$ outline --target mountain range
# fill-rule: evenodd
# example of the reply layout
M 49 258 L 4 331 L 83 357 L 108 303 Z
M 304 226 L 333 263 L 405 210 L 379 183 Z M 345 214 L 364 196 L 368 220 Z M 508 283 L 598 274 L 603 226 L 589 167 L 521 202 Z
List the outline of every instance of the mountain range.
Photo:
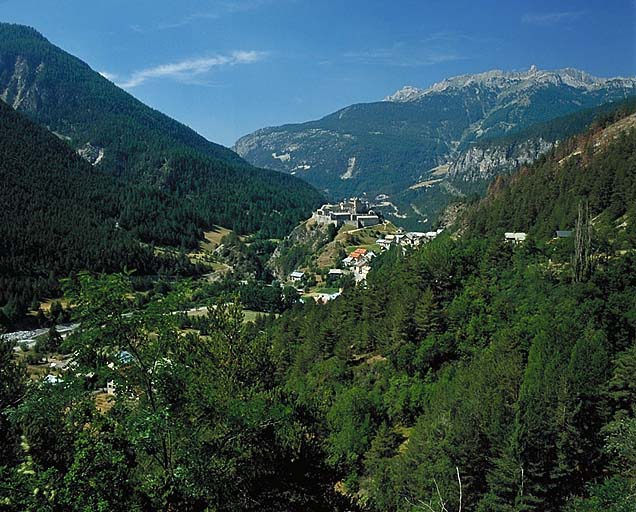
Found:
M 252 164 L 289 173 L 301 177 L 335 199 L 350 195 L 379 196 L 394 221 L 405 223 L 403 219 L 417 217 L 420 223 L 430 217 L 451 198 L 471 190 L 462 190 L 462 182 L 471 182 L 509 171 L 517 164 L 531 161 L 550 147 L 555 140 L 543 140 L 541 131 L 534 130 L 532 142 L 510 151 L 511 137 L 519 144 L 525 131 L 542 126 L 548 134 L 551 129 L 550 121 L 636 95 L 636 78 L 600 78 L 572 68 L 548 71 L 532 66 L 529 70 L 520 72 L 493 71 L 450 78 L 425 89 L 408 86 L 378 102 L 352 105 L 316 121 L 262 129 L 238 140 L 234 149 Z M 508 155 L 503 166 L 499 165 L 503 159 L 474 154 L 473 147 L 493 144 L 503 140 Z M 468 160 L 473 160 L 472 176 L 467 178 L 456 170 Z M 569 136 L 582 128 L 578 124 L 573 131 L 566 130 L 558 136 Z M 475 174 L 475 165 L 481 171 Z

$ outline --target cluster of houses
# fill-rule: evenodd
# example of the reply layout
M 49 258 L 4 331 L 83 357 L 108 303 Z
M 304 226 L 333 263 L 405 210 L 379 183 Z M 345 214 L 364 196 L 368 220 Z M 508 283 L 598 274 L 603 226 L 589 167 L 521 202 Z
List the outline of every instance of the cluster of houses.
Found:
M 343 268 L 334 268 L 330 269 L 327 275 L 327 282 L 335 282 L 344 275 L 352 275 L 356 283 L 360 283 L 365 281 L 371 269 L 371 262 L 377 255 L 372 251 L 362 247 L 358 247 L 341 261 Z M 409 247 L 417 247 L 422 244 L 434 239 L 442 232 L 442 228 L 435 231 L 423 232 L 399 232 L 395 234 L 388 234 L 383 238 L 376 240 L 376 243 L 382 251 L 388 250 L 393 246 L 401 247 L 405 249 Z M 294 270 L 289 276 L 289 282 L 296 284 L 300 284 L 306 279 L 306 273 L 300 270 Z M 322 302 L 326 302 L 340 295 L 335 293 L 333 294 L 325 294 L 319 297 Z M 352 201 L 357 205 L 357 198 Z M 324 212 L 319 214 L 322 216 Z
M 371 269 L 370 262 L 371 264 L 372 259 L 376 257 L 375 253 L 364 248 L 357 248 L 350 255 L 344 258 L 342 262 L 346 269 L 349 269 L 353 274 L 356 283 L 358 283 L 366 280 L 368 274 Z
M 435 239 L 443 230 L 439 229 L 435 231 L 423 232 L 411 232 L 392 234 L 386 235 L 384 238 L 376 240 L 376 244 L 383 250 L 387 250 L 391 248 L 391 246 L 400 246 L 404 248 L 411 247 L 417 247 L 422 244 Z
M 357 198 L 353 198 L 336 204 L 325 204 L 312 214 L 312 218 L 317 224 L 322 225 L 332 224 L 338 227 L 345 225 L 350 225 L 359 228 L 363 228 L 377 225 L 382 222 L 382 218 L 372 210 L 369 202 L 365 200 Z

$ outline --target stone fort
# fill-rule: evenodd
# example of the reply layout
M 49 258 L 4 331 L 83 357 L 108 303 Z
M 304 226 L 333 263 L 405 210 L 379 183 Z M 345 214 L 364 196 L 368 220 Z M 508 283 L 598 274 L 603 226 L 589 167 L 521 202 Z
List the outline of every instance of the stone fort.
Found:
M 336 204 L 325 204 L 313 213 L 312 219 L 321 225 L 332 224 L 338 227 L 346 224 L 361 228 L 377 225 L 383 220 L 372 210 L 368 201 L 357 198 L 353 198 Z

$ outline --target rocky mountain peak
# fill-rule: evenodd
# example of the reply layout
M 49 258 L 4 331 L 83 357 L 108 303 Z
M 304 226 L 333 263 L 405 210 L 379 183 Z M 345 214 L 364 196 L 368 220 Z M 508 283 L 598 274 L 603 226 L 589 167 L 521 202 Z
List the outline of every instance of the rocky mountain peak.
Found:
M 395 93 L 385 98 L 385 101 L 400 102 L 406 102 L 417 101 L 430 94 L 439 93 L 452 90 L 460 90 L 472 87 L 478 87 L 491 90 L 497 94 L 505 94 L 513 90 L 520 90 L 552 85 L 564 85 L 586 91 L 591 91 L 614 85 L 629 89 L 636 90 L 636 77 L 625 78 L 621 77 L 607 78 L 597 77 L 575 68 L 566 68 L 555 70 L 542 70 L 534 63 L 527 71 L 514 71 L 492 70 L 480 73 L 455 76 L 434 84 L 427 89 L 423 89 L 412 86 L 406 86 Z
M 400 102 L 406 102 L 415 100 L 422 96 L 425 90 L 412 86 L 408 85 L 403 87 L 397 91 L 392 95 L 386 97 L 383 101 Z

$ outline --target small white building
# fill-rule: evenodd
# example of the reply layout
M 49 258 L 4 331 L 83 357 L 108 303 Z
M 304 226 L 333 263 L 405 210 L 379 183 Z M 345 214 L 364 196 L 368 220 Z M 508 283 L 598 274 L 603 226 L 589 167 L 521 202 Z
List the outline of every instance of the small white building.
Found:
M 325 303 L 335 299 L 341 295 L 340 291 L 333 293 L 318 293 L 318 294 L 314 296 L 315 301 L 319 303 Z
M 305 276 L 305 273 L 301 271 L 295 271 L 290 274 L 290 281 L 295 282 L 299 282 L 303 280 Z
M 48 374 L 43 380 L 45 383 L 53 385 L 58 384 L 64 382 L 61 378 L 51 374 Z
M 527 237 L 527 233 L 523 232 L 507 232 L 503 235 L 505 235 L 505 239 L 508 243 L 509 242 L 516 244 L 519 244 L 525 241 Z

